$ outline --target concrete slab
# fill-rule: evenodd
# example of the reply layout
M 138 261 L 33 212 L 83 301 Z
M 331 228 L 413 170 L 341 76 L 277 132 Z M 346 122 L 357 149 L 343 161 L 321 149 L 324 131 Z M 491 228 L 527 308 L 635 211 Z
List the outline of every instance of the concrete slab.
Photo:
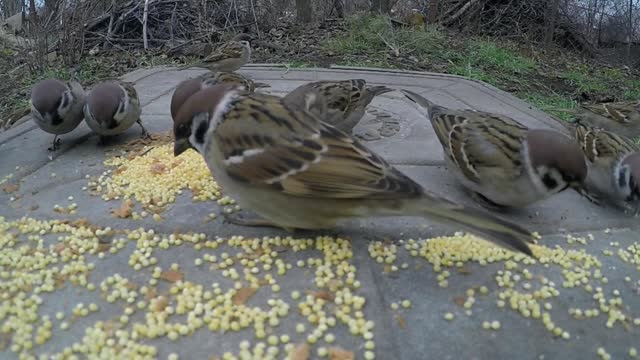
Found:
M 62 149 L 52 162 L 45 152 L 52 138 L 28 122 L 0 134 L 0 258 L 0 358 L 71 358 L 102 350 L 103 358 L 167 358 L 172 352 L 184 359 L 245 359 L 241 349 L 243 340 L 273 348 L 274 358 L 285 359 L 286 345 L 270 336 L 288 335 L 290 344 L 306 343 L 312 335 L 310 360 L 321 357 L 325 350 L 335 345 L 354 353 L 356 359 L 492 359 L 496 358 L 567 359 L 597 358 L 599 350 L 617 359 L 628 357 L 633 346 L 639 351 L 640 301 L 638 220 L 611 209 L 597 207 L 569 191 L 523 210 L 501 214 L 543 234 L 540 261 L 533 264 L 479 242 L 433 239 L 427 242 L 410 240 L 453 234 L 456 229 L 425 220 L 408 218 L 352 220 L 327 233 L 299 232 L 292 235 L 276 229 L 238 227 L 207 216 L 231 208 L 212 201 L 193 201 L 187 189 L 155 219 L 117 219 L 110 212 L 121 207 L 122 200 L 106 201 L 81 189 L 107 171 L 103 160 L 121 152 L 123 144 L 140 136 L 136 125 L 108 145 L 99 145 L 85 124 L 63 137 Z M 503 113 L 522 120 L 527 126 L 563 128 L 543 113 L 495 88 L 455 76 L 374 69 L 297 69 L 252 64 L 239 71 L 273 87 L 260 90 L 281 95 L 309 80 L 362 78 L 371 83 L 414 90 L 445 106 L 474 108 Z M 395 91 L 376 98 L 355 132 L 366 144 L 431 191 L 472 206 L 472 202 L 443 167 L 442 151 L 424 116 Z M 143 103 L 143 123 L 153 134 L 170 130 L 169 102 L 173 90 L 180 81 L 198 75 L 202 70 L 175 71 L 169 68 L 153 68 L 130 73 L 123 79 L 134 82 Z M 90 223 L 107 233 L 58 229 L 59 234 L 50 234 L 52 228 L 30 233 L 22 218 L 75 222 L 76 229 Z M 305 311 L 307 297 L 327 299 L 314 305 L 319 318 L 330 317 L 328 330 L 319 335 L 316 320 Z M 236 295 L 217 295 L 247 288 L 254 273 L 262 279 L 255 295 L 239 300 Z M 110 296 L 116 273 L 128 282 L 124 288 L 137 293 L 118 300 Z M 159 265 L 164 275 L 175 262 L 183 281 L 157 280 L 153 268 Z M 209 249 L 204 242 L 176 244 L 174 239 L 194 231 L 216 245 Z M 284 244 L 282 238 L 314 239 L 320 235 L 339 236 L 342 240 L 308 240 L 308 247 L 298 248 L 306 239 Z M 96 304 L 99 310 L 72 316 L 76 304 Z M 127 234 L 140 237 L 139 228 L 155 230 L 147 241 L 126 240 Z M 235 324 L 236 330 L 207 329 L 215 320 Z M 101 257 L 78 244 L 90 244 L 108 251 Z M 54 210 L 55 203 L 64 208 L 76 202 L 77 213 Z M 56 279 L 56 286 L 48 291 L 41 288 L 47 277 Z M 137 345 L 149 345 L 155 350 L 142 356 Z M 483 329 L 484 324 L 498 321 L 499 329 Z M 52 335 L 41 346 L 36 341 L 49 331 Z M 149 336 L 149 327 L 169 333 Z M 340 244 L 342 252 L 338 255 L 328 244 Z M 226 257 L 234 260 L 233 265 L 221 269 Z M 185 314 L 167 314 L 166 305 Z M 153 290 L 154 294 L 142 294 L 142 286 Z M 375 325 L 359 333 L 363 323 Z M 165 316 L 169 325 L 156 325 Z M 400 305 L 406 299 L 412 303 L 406 308 Z M 157 308 L 162 295 L 167 303 Z M 85 277 L 95 290 L 79 279 Z M 149 146 L 161 150 L 161 142 Z M 271 358 L 263 353 L 252 358 Z M 143 211 L 138 203 L 132 211 Z M 335 285 L 340 291 L 324 289 Z

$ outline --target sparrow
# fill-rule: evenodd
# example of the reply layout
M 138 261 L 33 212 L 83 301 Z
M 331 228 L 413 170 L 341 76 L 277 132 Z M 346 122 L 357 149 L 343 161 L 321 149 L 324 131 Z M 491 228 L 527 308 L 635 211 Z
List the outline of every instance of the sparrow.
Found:
M 30 104 L 32 116 L 35 122 L 43 131 L 55 135 L 52 146 L 48 150 L 52 152 L 58 149 L 60 144 L 59 135 L 68 133 L 75 129 L 83 119 L 83 107 L 85 104 L 85 93 L 82 87 L 77 81 L 73 80 L 66 83 L 56 79 L 46 79 L 37 83 L 33 88 L 31 93 Z
M 365 108 L 370 104 L 374 97 L 394 90 L 384 86 L 367 86 L 366 81 L 362 79 L 353 79 L 341 81 L 321 81 L 308 83 L 300 86 L 289 93 L 285 97 L 288 101 L 302 103 L 303 95 L 312 89 L 318 92 L 325 100 L 328 109 L 322 120 L 349 134 L 362 118 L 365 112 Z
M 86 122 L 93 131 L 100 135 L 102 140 L 105 137 L 119 134 L 125 131 L 132 126 L 134 122 L 138 123 L 142 130 L 142 135 L 148 137 L 148 133 L 142 124 L 140 119 L 141 109 L 139 98 L 133 84 L 127 82 L 116 80 L 111 80 L 100 83 L 93 88 L 87 96 L 84 112 Z
M 253 92 L 257 86 L 264 87 L 270 86 L 266 84 L 256 83 L 252 80 L 240 74 L 231 72 L 208 72 L 195 78 L 189 79 L 182 82 L 176 87 L 172 97 L 170 107 L 172 119 L 175 121 L 175 117 L 180 107 L 186 100 L 189 97 L 198 91 L 219 83 L 236 83 L 244 86 L 248 91 Z
M 586 181 L 587 189 L 594 192 L 612 204 L 629 210 L 631 209 L 637 214 L 640 210 L 640 147 L 629 139 L 600 128 L 587 126 L 581 123 L 577 123 L 575 129 L 575 137 L 580 144 L 587 160 L 588 168 L 588 176 Z
M 251 54 L 251 47 L 248 39 L 251 37 L 247 34 L 241 33 L 228 42 L 224 43 L 203 59 L 200 63 L 187 65 L 179 68 L 179 71 L 193 67 L 200 67 L 209 69 L 215 72 L 232 72 L 237 70 L 249 62 Z
M 261 93 L 249 93 L 236 84 L 221 84 L 200 91 L 189 98 L 179 110 L 174 127 L 174 155 L 178 155 L 192 147 L 202 155 L 216 181 L 237 200 L 241 206 L 258 214 L 263 219 L 252 221 L 230 218 L 231 222 L 242 225 L 267 225 L 290 229 L 330 229 L 343 219 L 371 216 L 419 216 L 459 226 L 477 234 L 481 234 L 503 247 L 531 255 L 532 234 L 524 228 L 480 210 L 459 205 L 429 192 L 350 136 L 321 120 L 302 106 L 289 103 L 280 97 Z
M 400 90 L 407 98 L 426 110 L 432 126 L 443 148 L 446 166 L 449 170 L 470 193 L 473 198 L 485 207 L 496 210 L 503 210 L 510 207 L 524 207 L 541 200 L 545 199 L 570 187 L 587 197 L 583 182 L 587 175 L 587 166 L 577 141 L 554 130 L 529 129 L 508 116 L 472 110 L 454 110 L 436 105 L 418 94 L 407 90 Z
M 617 134 L 632 138 L 640 136 L 640 102 L 624 102 L 604 103 L 592 105 L 584 105 L 577 109 L 575 115 L 581 123 L 595 127 L 598 127 Z

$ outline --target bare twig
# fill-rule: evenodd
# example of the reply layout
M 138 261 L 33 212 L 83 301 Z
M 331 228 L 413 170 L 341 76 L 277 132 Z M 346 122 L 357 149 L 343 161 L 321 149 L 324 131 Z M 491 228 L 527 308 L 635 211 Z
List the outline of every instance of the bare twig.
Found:
M 116 0 L 112 0 L 111 6 L 110 9 L 110 13 L 108 29 L 105 45 L 106 47 L 106 45 L 112 37 L 113 33 L 113 29 L 115 13 L 116 9 Z
M 445 24 L 449 24 L 453 22 L 459 17 L 470 7 L 479 1 L 480 0 L 470 0 L 461 8 L 454 14 L 449 18 L 444 21 Z
M 391 44 L 379 33 L 377 33 L 378 37 L 387 45 L 397 58 L 400 54 L 399 50 L 399 47 L 395 46 Z
M 256 32 L 258 36 L 258 38 L 261 38 L 260 30 L 258 24 L 255 8 L 253 0 L 250 0 L 250 3 L 253 16 L 256 28 Z
M 147 37 L 148 27 L 148 12 L 149 0 L 145 0 L 144 5 L 143 20 L 142 18 L 143 28 L 143 45 L 145 50 L 148 50 L 148 41 Z

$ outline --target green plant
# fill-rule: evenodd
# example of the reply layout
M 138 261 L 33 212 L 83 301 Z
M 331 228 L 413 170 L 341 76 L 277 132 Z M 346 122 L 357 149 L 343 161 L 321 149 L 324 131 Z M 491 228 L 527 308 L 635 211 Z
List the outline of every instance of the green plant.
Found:
M 624 90 L 623 95 L 624 99 L 627 100 L 636 101 L 640 101 L 640 80 L 635 79 L 637 80 L 632 80 L 628 82 L 628 87 Z
M 576 108 L 577 104 L 575 101 L 568 97 L 557 94 L 546 95 L 538 93 L 525 93 L 519 95 L 522 99 L 532 104 L 541 110 L 549 113 L 564 121 L 569 121 L 573 120 L 573 115 L 571 111 Z
M 330 39 L 323 44 L 323 51 L 337 55 L 365 55 L 373 62 L 383 60 L 390 56 L 413 56 L 421 61 L 427 62 L 446 58 L 446 51 L 444 45 L 446 41 L 445 36 L 438 27 L 428 27 L 425 31 L 406 28 L 394 28 L 388 17 L 369 15 L 348 18 L 347 31 L 343 34 Z
M 300 60 L 295 60 L 294 58 L 294 60 L 288 63 L 287 65 L 292 68 L 306 68 L 313 67 L 314 65 L 310 63 Z
M 529 73 L 535 69 L 536 65 L 534 60 L 520 55 L 517 51 L 509 46 L 498 46 L 495 42 L 484 40 L 472 40 L 469 47 L 468 59 L 477 65 L 504 73 L 518 74 L 523 73 Z
M 509 44 L 501 46 L 486 40 L 471 40 L 467 45 L 466 52 L 450 58 L 451 65 L 448 69 L 450 73 L 467 77 L 478 80 L 484 81 L 493 85 L 500 86 L 506 83 L 523 83 L 527 81 L 524 76 L 533 73 L 536 67 L 535 61 L 521 55 Z
M 561 75 L 573 86 L 577 88 L 577 92 L 584 92 L 591 93 L 604 91 L 606 88 L 606 84 L 601 80 L 602 76 L 600 76 L 591 72 L 588 65 L 584 64 L 575 64 L 567 71 Z

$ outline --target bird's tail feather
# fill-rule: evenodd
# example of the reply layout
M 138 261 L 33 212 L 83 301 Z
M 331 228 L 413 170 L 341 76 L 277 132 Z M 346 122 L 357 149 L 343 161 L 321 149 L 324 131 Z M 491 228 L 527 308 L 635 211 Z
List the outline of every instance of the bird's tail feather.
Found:
M 206 68 L 200 64 L 196 63 L 194 64 L 190 64 L 182 65 L 176 69 L 180 71 L 192 68 Z
M 415 103 L 421 107 L 427 110 L 427 111 L 430 117 L 431 116 L 433 109 L 438 106 L 437 105 L 418 94 L 409 90 L 403 89 L 401 91 L 407 98 Z
M 451 203 L 443 203 L 434 201 L 430 199 L 424 199 L 417 202 L 413 202 L 414 206 L 409 206 L 409 213 L 415 216 L 421 216 L 427 218 L 432 219 L 455 226 L 461 226 L 465 230 L 480 236 L 502 247 L 532 256 L 532 251 L 528 245 L 534 243 L 534 237 L 532 233 L 523 227 L 512 222 L 502 219 L 487 212 L 477 209 Z
M 373 96 L 377 96 L 388 92 L 394 91 L 394 89 L 384 86 L 372 86 L 367 88 L 367 90 L 373 94 Z

